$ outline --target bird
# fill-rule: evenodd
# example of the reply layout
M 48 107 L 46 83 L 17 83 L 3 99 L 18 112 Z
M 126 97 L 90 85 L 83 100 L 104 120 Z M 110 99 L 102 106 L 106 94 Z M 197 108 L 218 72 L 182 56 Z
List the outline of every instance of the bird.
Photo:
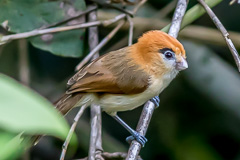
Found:
M 117 112 L 132 110 L 142 105 L 150 99 L 158 105 L 160 100 L 158 96 L 170 83 L 180 71 L 188 68 L 185 51 L 183 45 L 178 40 L 164 32 L 157 30 L 153 30 L 145 33 L 140 37 L 138 39 L 137 43 L 103 55 L 88 64 L 81 69 L 67 82 L 68 88 L 64 95 L 55 104 L 56 108 L 64 115 L 68 113 L 72 109 L 79 106 L 95 104 L 101 106 L 101 109 L 115 119 L 127 129 L 132 135 L 129 139 L 136 139 L 143 147 L 147 140 L 144 136 L 135 131 L 124 122 L 117 114 Z

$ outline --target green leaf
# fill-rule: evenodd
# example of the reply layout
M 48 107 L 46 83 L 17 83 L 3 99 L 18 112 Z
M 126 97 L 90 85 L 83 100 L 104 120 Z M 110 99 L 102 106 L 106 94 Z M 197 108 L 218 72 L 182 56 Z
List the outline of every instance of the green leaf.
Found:
M 6 132 L 0 132 L 0 158 L 1 160 L 8 159 L 15 159 L 24 151 L 24 147 L 28 144 L 24 141 L 23 142 L 22 134 L 18 134 L 18 135 L 12 133 Z
M 77 15 L 82 11 L 86 9 L 86 5 L 84 0 L 69 0 L 67 1 L 63 0 L 59 1 L 37 0 L 0 0 L 0 23 L 7 22 L 7 26 L 9 27 L 9 31 L 16 33 L 26 32 L 41 28 L 61 22 Z M 83 45 L 83 41 L 84 29 L 80 30 L 74 30 L 66 32 L 45 35 L 32 38 L 30 40 L 35 47 L 48 51 L 56 55 L 72 57 L 79 57 L 82 55 Z M 84 22 L 84 18 L 76 19 L 78 23 Z M 73 23 L 76 24 L 76 21 Z
M 0 128 L 13 132 L 18 133 L 24 132 L 26 134 L 47 134 L 55 136 L 64 139 L 67 134 L 69 129 L 67 123 L 64 119 L 54 108 L 52 104 L 42 97 L 29 89 L 26 88 L 12 79 L 0 73 L 0 86 L 1 90 L 0 91 Z
M 54 54 L 59 56 L 76 57 L 80 57 L 83 53 L 83 43 L 84 31 L 82 30 L 71 30 L 73 31 L 69 31 L 47 35 L 51 38 L 44 40 L 43 36 L 39 37 L 34 37 L 30 39 L 31 43 L 36 47 L 50 52 Z
M 37 0 L 0 0 L 0 23 L 5 22 L 3 21 L 8 21 L 8 23 L 9 31 L 18 33 L 23 32 L 25 32 L 44 27 L 69 18 L 77 12 L 84 10 L 86 7 L 84 0 L 75 0 L 65 1 L 63 0 L 59 1 Z

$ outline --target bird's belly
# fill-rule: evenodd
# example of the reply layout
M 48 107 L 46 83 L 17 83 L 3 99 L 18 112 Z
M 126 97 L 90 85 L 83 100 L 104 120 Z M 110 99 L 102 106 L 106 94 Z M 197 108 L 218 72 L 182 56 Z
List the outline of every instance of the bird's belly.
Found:
M 139 106 L 143 104 L 149 99 L 150 99 L 149 95 L 140 94 L 132 95 L 119 95 L 107 94 L 109 95 L 105 95 L 99 99 L 99 105 L 102 107 L 103 111 L 104 111 L 110 114 L 114 112 L 123 111 L 131 110 L 134 109 Z
M 99 105 L 102 107 L 103 111 L 104 111 L 110 114 L 114 114 L 119 111 L 125 111 L 135 109 L 135 108 L 140 106 L 146 102 L 146 101 L 155 96 L 156 96 L 166 87 L 163 81 L 158 79 L 152 83 L 152 85 L 143 92 L 138 94 L 129 95 L 125 95 L 107 94 L 105 95 L 99 99 Z

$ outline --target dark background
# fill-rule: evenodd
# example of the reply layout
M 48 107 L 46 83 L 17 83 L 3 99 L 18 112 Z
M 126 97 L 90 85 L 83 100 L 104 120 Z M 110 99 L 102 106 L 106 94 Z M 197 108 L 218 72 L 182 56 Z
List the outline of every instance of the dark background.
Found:
M 179 37 L 179 39 L 184 45 L 187 52 L 189 67 L 188 71 L 183 71 L 160 96 L 161 101 L 160 106 L 154 113 L 147 134 L 148 142 L 142 150 L 141 153 L 142 158 L 148 160 L 240 160 L 240 76 L 227 45 L 206 43 L 205 41 L 188 39 Z M 66 88 L 66 82 L 74 73 L 74 69 L 81 59 L 60 57 L 38 49 L 34 47 L 29 42 L 28 46 L 29 52 L 30 74 L 30 87 L 53 102 L 59 98 Z M 129 145 L 125 142 L 125 138 L 129 135 L 127 131 L 121 127 L 118 123 L 105 113 L 103 113 L 103 147 L 107 152 L 127 151 Z M 230 1 L 225 0 L 213 9 L 228 31 L 240 32 L 240 4 L 236 4 L 229 6 Z M 44 137 L 40 143 L 30 150 L 30 156 L 32 160 L 49 159 L 53 160 L 58 158 L 61 150 L 62 141 L 52 137 Z M 77 147 L 70 147 L 68 151 L 68 159 L 84 157 L 88 155 L 89 127 L 89 109 L 84 114 L 79 123 L 76 132 L 78 136 L 79 144 Z M 0 55 L 0 72 L 4 73 L 19 80 L 18 71 L 18 55 L 17 40 L 6 45 Z M 157 12 L 170 1 L 164 0 L 149 0 L 145 7 L 140 9 L 140 15 L 148 18 L 150 11 L 153 13 Z M 137 124 L 142 107 L 132 111 L 119 113 L 119 116 L 123 118 L 128 124 L 134 128 Z M 127 36 L 128 32 L 122 29 L 100 52 L 105 53 L 114 45 L 119 48 L 127 45 L 127 41 L 116 46 L 115 44 L 121 39 Z M 209 16 L 206 14 L 193 23 L 198 25 L 216 29 Z M 101 39 L 112 29 L 100 27 L 99 35 Z M 74 109 L 67 117 L 70 123 L 78 110 Z M 172 12 L 167 16 L 162 20 L 171 20 Z M 195 1 L 189 1 L 189 8 L 197 3 Z M 88 53 L 87 42 L 86 42 L 84 51 L 85 55 Z M 135 37 L 141 36 L 142 32 L 135 33 Z M 86 40 L 87 34 L 84 35 Z

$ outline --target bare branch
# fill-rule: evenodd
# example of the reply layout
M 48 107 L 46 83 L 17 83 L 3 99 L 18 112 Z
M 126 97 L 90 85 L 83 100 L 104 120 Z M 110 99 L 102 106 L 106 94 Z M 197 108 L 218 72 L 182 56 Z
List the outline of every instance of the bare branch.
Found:
M 214 23 L 221 32 L 231 52 L 240 73 L 240 58 L 238 53 L 232 41 L 229 37 L 229 34 L 223 25 L 215 14 L 207 4 L 202 0 L 198 0 L 204 8 L 213 21 Z
M 76 70 L 78 70 L 84 66 L 92 57 L 93 56 L 109 41 L 117 32 L 120 28 L 124 25 L 125 21 L 121 21 L 106 37 L 88 54 L 76 67 Z
M 171 26 L 169 32 L 170 35 L 176 38 L 180 29 L 180 26 L 187 7 L 187 0 L 179 0 L 177 4 L 176 10 L 175 10 Z M 140 119 L 138 123 L 137 129 L 136 129 L 141 135 L 145 135 L 151 118 L 153 114 L 154 108 L 156 108 L 155 104 L 153 102 L 149 101 L 144 105 L 144 106 Z M 128 151 L 128 154 L 126 160 L 136 160 L 140 152 L 141 148 L 142 147 L 140 143 L 134 140 L 132 142 Z
M 89 13 L 97 9 L 97 7 L 95 6 L 88 6 L 87 9 L 78 14 L 74 16 L 63 20 L 53 24 L 46 26 L 45 26 L 42 28 L 40 29 L 47 29 L 45 28 L 55 27 L 59 25 L 64 24 L 70 21 L 80 17 Z
M 103 152 L 102 155 L 103 158 L 106 159 L 125 159 L 127 157 L 127 153 L 123 152 L 117 152 L 111 153 L 107 152 Z M 141 160 L 143 159 L 139 156 L 138 155 L 137 160 Z
M 96 2 L 94 3 L 101 5 L 99 6 L 103 6 L 107 8 L 111 8 L 119 11 L 126 14 L 127 15 L 131 16 L 132 18 L 134 15 L 134 14 L 126 10 L 113 5 L 108 3 L 105 2 L 107 1 L 97 0 L 90 0 L 94 2 Z
M 142 135 L 145 136 L 146 132 L 152 116 L 155 108 L 155 104 L 153 102 L 149 101 L 145 104 L 140 117 L 136 130 L 138 132 Z M 134 140 L 132 142 L 128 151 L 128 154 L 126 160 L 136 160 L 140 152 L 141 147 L 142 147 L 140 143 Z
M 103 26 L 107 26 L 116 22 L 120 20 L 125 18 L 126 16 L 126 14 L 122 14 L 118 15 L 111 19 L 106 20 L 103 22 Z
M 95 160 L 95 157 L 99 154 L 101 154 L 103 150 L 102 145 L 102 125 L 101 114 L 101 110 L 100 106 L 96 105 L 91 105 L 91 131 L 90 138 L 89 153 L 88 160 Z M 96 27 L 90 27 L 89 29 L 89 33 L 88 42 L 90 50 L 93 50 L 98 44 L 98 28 Z M 97 19 L 97 15 L 96 11 L 92 12 L 88 15 L 89 22 L 90 21 L 96 21 Z M 94 59 L 93 60 L 99 57 L 98 51 L 92 59 Z
M 177 38 L 178 34 L 180 30 L 182 20 L 185 13 L 187 6 L 187 2 L 188 4 L 187 0 L 178 0 L 177 7 L 176 7 L 174 15 L 172 21 L 169 31 L 169 33 L 168 34 L 175 38 Z
M 154 16 L 154 17 L 159 18 L 161 19 L 165 17 L 171 12 L 172 12 L 176 5 L 177 1 L 178 0 L 172 0 L 172 1 L 168 3 L 165 7 L 158 11 Z
M 117 31 L 121 28 L 122 25 L 123 27 L 124 22 L 123 24 L 119 23 L 117 27 L 108 35 L 99 43 L 99 45 L 94 48 L 95 49 L 91 51 L 82 61 L 82 62 L 77 65 L 75 70 L 79 70 L 81 68 L 90 60 L 93 55 L 95 55 L 95 52 L 99 51 L 112 37 L 110 34 L 113 32 L 115 33 L 112 35 L 115 35 Z M 136 6 L 133 10 L 133 14 L 135 15 L 138 10 L 147 0 L 141 0 Z M 117 18 L 119 19 L 114 21 L 114 22 L 118 21 L 118 20 L 126 17 L 128 15 L 124 14 L 123 14 L 116 16 L 115 19 Z M 112 24 L 114 19 L 110 20 L 108 20 L 110 21 L 108 22 Z M 104 26 L 110 25 L 107 23 L 103 23 L 106 25 Z M 116 28 L 116 32 L 115 30 Z
M 35 36 L 37 36 L 45 34 L 60 32 L 72 30 L 86 28 L 101 25 L 106 26 L 116 22 L 124 18 L 125 18 L 126 15 L 124 14 L 120 14 L 122 15 L 117 16 L 112 19 L 101 21 L 97 21 L 80 24 L 70 26 L 58 27 L 45 29 L 39 30 L 35 30 L 27 32 L 10 35 L 0 37 L 0 45 L 1 45 L 13 40 L 27 38 Z
M 127 16 L 127 19 L 129 23 L 129 33 L 128 46 L 132 45 L 133 41 L 133 34 L 134 24 L 131 17 Z
M 78 122 L 83 113 L 88 106 L 84 105 L 82 106 L 81 107 L 79 111 L 74 119 L 74 121 L 70 129 L 66 139 L 62 147 L 62 151 L 61 155 L 60 160 L 64 160 L 66 154 L 67 148 L 69 144 L 75 129 Z
M 143 4 L 147 2 L 147 0 L 141 0 L 136 6 L 133 10 L 132 12 L 134 16 L 135 15 L 139 9 Z
M 234 0 L 230 1 L 229 5 L 232 5 L 237 2 L 237 0 Z
M 123 152 L 117 152 L 111 153 L 107 152 L 103 152 L 99 158 L 98 160 L 112 160 L 117 159 L 115 160 L 124 159 L 127 157 L 127 153 Z M 76 160 L 88 160 L 88 157 L 84 157 L 86 158 L 78 159 Z M 141 160 L 143 159 L 139 156 L 138 155 L 137 160 Z

